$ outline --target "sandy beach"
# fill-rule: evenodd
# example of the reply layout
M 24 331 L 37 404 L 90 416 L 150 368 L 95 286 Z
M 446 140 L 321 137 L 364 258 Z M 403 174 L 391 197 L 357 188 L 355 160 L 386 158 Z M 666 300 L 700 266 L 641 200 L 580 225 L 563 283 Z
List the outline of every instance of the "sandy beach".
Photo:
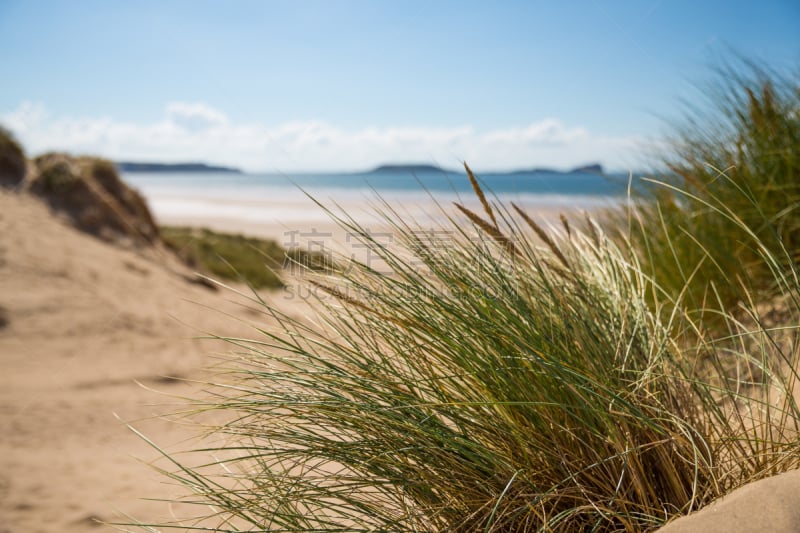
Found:
M 216 362 L 215 355 L 229 351 L 231 346 L 219 341 L 196 338 L 208 333 L 226 336 L 255 336 L 247 321 L 265 321 L 243 298 L 225 290 L 215 292 L 184 279 L 193 273 L 165 251 L 124 249 L 80 232 L 32 196 L 0 190 L 0 305 L 8 324 L 0 330 L 2 365 L 0 389 L 0 513 L 4 518 L 3 532 L 80 532 L 98 526 L 97 521 L 125 521 L 127 515 L 148 523 L 171 519 L 167 504 L 142 500 L 174 497 L 182 491 L 144 464 L 160 455 L 126 426 L 130 424 L 167 450 L 182 450 L 197 431 L 161 418 L 176 411 L 177 397 L 195 396 L 207 368 Z M 364 260 L 363 251 L 349 232 L 318 213 L 319 208 L 309 201 L 294 212 L 308 214 L 306 221 L 297 215 L 289 222 L 255 222 L 232 217 L 208 218 L 160 212 L 159 223 L 196 226 L 275 239 L 286 247 L 299 246 L 313 250 L 331 250 Z M 289 289 L 261 294 L 279 308 L 294 314 L 307 312 L 303 299 Z M 363 223 L 389 243 L 394 237 L 383 221 L 375 217 Z M 355 202 L 339 207 L 364 214 L 367 205 Z M 558 210 L 536 212 L 536 216 L 556 220 Z M 435 205 L 410 205 L 416 216 Z M 430 218 L 427 230 L 437 222 Z
M 0 70 L 6 74 L 0 96 L 0 533 L 167 532 L 526 533 L 530 532 L 800 533 L 800 31 L 800 1 L 750 2 L 557 2 L 193 1 L 84 2 L 0 0 Z
M 219 341 L 195 338 L 205 334 L 254 336 L 248 322 L 264 323 L 265 319 L 231 291 L 213 291 L 185 280 L 192 272 L 164 252 L 123 249 L 79 232 L 34 198 L 0 190 L 0 306 L 7 323 L 0 331 L 0 352 L 3 366 L 0 378 L 0 513 L 3 533 L 38 532 L 81 532 L 103 527 L 97 521 L 127 521 L 126 515 L 145 522 L 167 522 L 182 512 L 163 503 L 143 500 L 174 497 L 185 492 L 142 463 L 157 459 L 160 454 L 127 427 L 129 423 L 167 450 L 182 450 L 196 435 L 196 429 L 169 421 L 161 416 L 175 412 L 182 398 L 197 395 L 207 368 L 216 362 L 215 354 L 227 352 L 231 346 Z M 772 531 L 796 531 L 800 524 L 796 497 L 797 475 L 793 472 L 732 494 L 721 503 L 668 527 L 667 531 L 751 531 L 754 526 L 768 524 Z M 279 239 L 286 237 L 287 225 L 248 224 L 231 220 L 202 220 L 176 216 L 163 221 L 172 224 L 199 224 Z M 295 223 L 295 229 L 325 235 L 325 243 L 346 242 L 346 232 L 314 219 Z M 301 299 L 288 297 L 284 290 L 262 295 L 289 314 L 307 313 Z
M 124 512 L 144 521 L 169 518 L 168 505 L 141 499 L 173 497 L 176 489 L 164 484 L 165 479 L 137 460 L 149 461 L 159 455 L 125 426 L 129 422 L 166 449 L 176 449 L 195 432 L 157 417 L 175 411 L 175 396 L 189 395 L 198 387 L 175 379 L 202 380 L 203 369 L 213 363 L 213 354 L 230 349 L 222 342 L 193 338 L 208 332 L 224 335 L 245 335 L 253 331 L 225 313 L 247 320 L 255 316 L 241 306 L 242 299 L 224 291 L 214 292 L 183 279 L 189 270 L 167 255 L 124 250 L 76 231 L 32 197 L 0 191 L 0 303 L 8 325 L 0 329 L 2 364 L 0 392 L 0 532 L 77 532 L 91 530 L 95 520 L 124 521 Z M 298 302 L 280 298 L 280 293 L 264 294 L 286 308 Z

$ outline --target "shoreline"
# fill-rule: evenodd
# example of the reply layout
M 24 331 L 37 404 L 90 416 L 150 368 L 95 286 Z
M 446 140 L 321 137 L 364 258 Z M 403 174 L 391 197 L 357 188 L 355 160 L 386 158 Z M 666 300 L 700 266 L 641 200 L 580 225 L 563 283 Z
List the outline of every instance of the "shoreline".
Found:
M 344 227 L 325 213 L 323 208 L 310 201 L 304 210 L 297 209 L 289 221 L 254 220 L 235 216 L 200 216 L 153 211 L 158 226 L 187 227 L 197 230 L 206 229 L 220 233 L 271 240 L 288 251 L 297 250 L 324 255 L 333 260 L 356 260 L 372 268 L 385 269 L 383 261 L 378 261 L 362 242 L 362 237 L 357 231 Z M 399 217 L 406 223 L 441 240 L 444 247 L 456 237 L 452 225 L 447 223 L 447 217 L 463 218 L 453 204 L 437 206 L 433 201 L 426 204 L 402 204 L 395 202 L 392 206 L 396 214 L 392 218 Z M 388 220 L 363 204 L 352 202 L 347 204 L 338 204 L 338 215 L 345 219 L 349 215 L 374 239 L 395 252 L 405 256 L 408 252 L 399 248 L 401 236 Z M 552 208 L 529 210 L 531 217 L 544 227 L 552 226 L 560 229 L 562 225 L 559 217 L 563 214 L 570 219 L 582 219 L 585 209 L 570 209 Z M 470 210 L 484 217 L 483 208 L 477 198 L 463 203 Z M 471 232 L 473 224 L 464 218 L 464 229 Z M 401 215 L 405 212 L 409 213 L 406 218 Z
M 316 233 L 332 234 L 346 237 L 347 232 L 321 207 L 312 202 L 287 204 L 279 201 L 245 201 L 225 200 L 224 205 L 227 209 L 203 215 L 182 210 L 174 210 L 170 204 L 159 198 L 147 198 L 159 226 L 186 226 L 274 240 L 280 244 L 292 243 L 292 234 L 311 238 Z M 423 230 L 435 230 L 446 224 L 448 217 L 458 217 L 458 211 L 451 202 L 438 204 L 432 200 L 424 203 L 390 202 L 390 206 L 402 220 Z M 332 209 L 332 214 L 344 218 L 350 216 L 367 230 L 383 231 L 391 225 L 376 210 L 386 210 L 386 206 L 380 205 L 376 202 L 366 203 L 358 201 L 332 202 L 322 204 Z M 599 211 L 603 206 L 522 206 L 539 223 L 560 225 L 559 217 L 563 214 L 569 218 Z M 462 199 L 461 204 L 477 213 L 483 213 L 483 208 L 476 198 Z M 254 207 L 262 212 L 260 217 L 250 216 Z M 510 203 L 501 198 L 502 205 L 510 209 Z

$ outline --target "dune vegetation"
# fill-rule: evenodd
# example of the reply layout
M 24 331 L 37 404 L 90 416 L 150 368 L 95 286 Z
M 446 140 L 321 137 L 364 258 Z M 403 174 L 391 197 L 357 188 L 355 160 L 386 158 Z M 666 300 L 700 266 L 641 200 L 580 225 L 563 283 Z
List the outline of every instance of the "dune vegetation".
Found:
M 221 531 L 647 531 L 701 507 L 748 482 L 800 467 L 800 409 L 797 402 L 800 308 L 798 265 L 800 84 L 750 68 L 723 78 L 718 108 L 712 115 L 691 115 L 666 156 L 671 172 L 651 182 L 651 195 L 632 199 L 611 217 L 543 229 L 518 205 L 505 206 L 483 193 L 477 178 L 469 174 L 484 210 L 455 206 L 443 231 L 425 233 L 405 224 L 386 205 L 384 215 L 395 231 L 395 248 L 386 247 L 350 218 L 337 219 L 392 270 L 388 274 L 355 262 L 312 278 L 314 320 L 285 315 L 256 297 L 252 302 L 275 319 L 258 329 L 253 340 L 229 339 L 235 350 L 226 370 L 193 405 L 198 412 L 215 411 L 228 422 L 205 428 L 219 439 L 184 455 L 166 455 L 164 473 L 185 487 L 186 502 L 197 505 L 198 525 Z M 193 522 L 141 525 L 146 530 L 188 529 Z
M 142 194 L 127 184 L 122 178 L 114 162 L 100 158 L 52 152 L 39 155 L 28 161 L 21 146 L 9 131 L 0 126 L 0 187 L 39 197 L 54 210 L 66 216 L 77 229 L 113 243 L 130 246 L 158 247 L 163 244 L 202 276 L 208 276 L 245 283 L 255 289 L 283 288 L 285 271 L 295 269 L 324 270 L 330 266 L 328 257 L 321 253 L 298 248 L 286 249 L 273 240 L 223 233 L 200 228 L 176 227 L 159 227 Z M 202 277 L 190 277 L 194 281 L 203 281 Z M 216 288 L 211 282 L 205 285 Z
M 323 253 L 297 248 L 286 249 L 274 240 L 218 232 L 207 229 L 173 226 L 161 226 L 160 232 L 165 244 L 190 266 L 206 274 L 221 279 L 228 279 L 245 283 L 255 289 L 278 288 L 285 286 L 282 276 L 283 269 L 292 270 L 300 269 L 323 270 L 329 267 L 327 256 Z
M 669 170 L 668 174 L 644 184 L 644 193 L 655 195 L 656 201 L 642 202 L 634 213 L 626 211 L 614 221 L 626 229 L 648 274 L 654 276 L 657 285 L 674 297 L 682 292 L 688 292 L 683 303 L 699 309 L 721 305 L 727 310 L 737 305 L 744 290 L 764 299 L 786 289 L 776 285 L 775 267 L 786 273 L 800 261 L 800 87 L 796 79 L 781 76 L 745 62 L 739 65 L 720 68 L 719 82 L 706 89 L 706 107 L 691 109 L 676 128 L 668 151 L 661 156 L 661 165 Z M 772 266 L 763 256 L 764 249 L 783 263 Z
M 79 156 L 52 152 L 36 156 L 32 161 L 33 172 L 22 185 L 22 191 L 34 194 L 49 204 L 52 209 L 66 215 L 78 229 L 110 242 L 122 243 L 126 242 L 138 246 L 151 246 L 161 241 L 155 221 L 143 196 L 124 182 L 119 175 L 113 162 L 95 157 Z
M 22 147 L 10 132 L 0 125 L 0 186 L 15 186 L 19 184 L 25 176 L 26 170 L 26 158 Z

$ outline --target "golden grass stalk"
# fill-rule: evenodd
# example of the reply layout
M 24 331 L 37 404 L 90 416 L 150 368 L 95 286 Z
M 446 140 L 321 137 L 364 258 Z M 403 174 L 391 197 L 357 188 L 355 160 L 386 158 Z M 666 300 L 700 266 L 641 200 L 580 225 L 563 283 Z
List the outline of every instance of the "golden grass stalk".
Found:
M 513 241 L 509 238 L 495 225 L 491 224 L 472 211 L 460 204 L 455 203 L 456 208 L 464 214 L 477 226 L 482 230 L 490 237 L 498 243 L 502 245 L 507 252 L 513 256 L 520 255 Z
M 496 218 L 492 209 L 486 198 L 481 186 L 478 182 L 477 179 L 465 161 L 464 165 L 469 181 L 485 212 L 491 220 L 495 228 L 498 228 L 498 224 Z

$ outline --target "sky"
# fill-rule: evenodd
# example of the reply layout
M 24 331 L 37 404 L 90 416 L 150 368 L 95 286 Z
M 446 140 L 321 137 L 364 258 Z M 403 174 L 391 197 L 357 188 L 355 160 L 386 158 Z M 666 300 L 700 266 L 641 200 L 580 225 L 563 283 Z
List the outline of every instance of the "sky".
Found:
M 682 102 L 695 100 L 712 67 L 736 53 L 779 69 L 797 69 L 800 62 L 800 1 L 671 0 L 457 1 L 320 0 L 292 1 L 249 0 L 85 1 L 0 0 L 0 123 L 13 132 L 31 155 L 54 149 L 98 155 L 112 159 L 169 162 L 196 161 L 237 166 L 250 171 L 285 172 L 362 170 L 383 163 L 431 163 L 453 168 L 463 161 L 478 169 L 501 170 L 546 166 L 565 168 L 599 161 L 610 169 L 625 170 L 641 164 L 642 149 L 655 143 L 667 132 L 665 122 L 680 115 Z

